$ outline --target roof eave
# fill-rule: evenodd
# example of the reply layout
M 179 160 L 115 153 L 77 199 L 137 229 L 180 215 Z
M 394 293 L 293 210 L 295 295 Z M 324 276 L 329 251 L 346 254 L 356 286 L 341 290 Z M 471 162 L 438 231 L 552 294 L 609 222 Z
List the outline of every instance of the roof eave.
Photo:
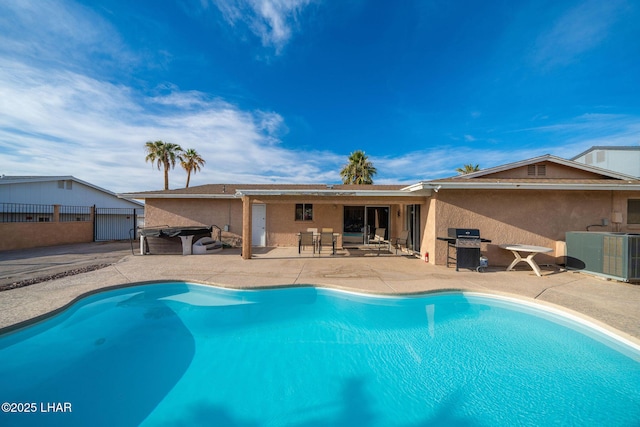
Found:
M 209 199 L 232 199 L 236 198 L 236 194 L 197 194 L 175 193 L 118 193 L 117 196 L 124 199 L 200 199 L 204 198 Z
M 284 189 L 278 190 L 277 189 L 273 190 L 247 189 L 248 190 L 238 189 L 236 192 L 237 197 L 248 196 L 343 196 L 366 197 L 404 197 L 411 196 L 404 189 L 398 190 L 352 190 L 330 189 L 325 190 L 319 189 L 314 189 L 304 190 L 298 189 L 288 190 Z
M 623 184 L 601 183 L 603 184 L 565 183 L 547 183 L 503 182 L 488 183 L 462 182 L 435 182 L 433 183 L 425 183 L 425 185 L 429 185 L 433 190 L 437 192 L 442 189 L 512 189 L 535 190 L 572 190 L 613 191 L 640 191 L 640 183 L 636 184 L 627 183 Z

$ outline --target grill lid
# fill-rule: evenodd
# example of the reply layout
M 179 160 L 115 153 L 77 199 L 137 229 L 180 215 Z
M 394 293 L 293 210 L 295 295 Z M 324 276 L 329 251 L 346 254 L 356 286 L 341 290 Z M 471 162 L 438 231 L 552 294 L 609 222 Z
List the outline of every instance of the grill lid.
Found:
M 479 229 L 454 228 L 448 228 L 448 237 L 454 238 L 465 237 L 478 238 L 480 237 L 480 233 Z

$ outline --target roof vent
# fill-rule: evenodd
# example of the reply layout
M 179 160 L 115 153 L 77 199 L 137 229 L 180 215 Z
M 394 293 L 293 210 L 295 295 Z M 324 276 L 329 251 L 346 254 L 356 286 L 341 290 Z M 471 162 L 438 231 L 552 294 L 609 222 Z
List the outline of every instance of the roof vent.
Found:
M 527 174 L 529 176 L 546 176 L 546 165 L 544 164 L 535 164 L 531 165 L 528 165 L 528 169 Z

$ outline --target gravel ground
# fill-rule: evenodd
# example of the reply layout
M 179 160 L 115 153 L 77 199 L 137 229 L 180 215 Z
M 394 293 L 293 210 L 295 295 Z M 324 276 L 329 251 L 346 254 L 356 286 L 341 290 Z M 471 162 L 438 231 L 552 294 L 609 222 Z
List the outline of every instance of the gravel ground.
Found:
M 73 269 L 50 275 L 21 280 L 11 283 L 0 285 L 0 292 L 3 291 L 22 287 L 51 280 L 62 278 L 101 269 L 109 266 L 113 264 L 97 264 Z

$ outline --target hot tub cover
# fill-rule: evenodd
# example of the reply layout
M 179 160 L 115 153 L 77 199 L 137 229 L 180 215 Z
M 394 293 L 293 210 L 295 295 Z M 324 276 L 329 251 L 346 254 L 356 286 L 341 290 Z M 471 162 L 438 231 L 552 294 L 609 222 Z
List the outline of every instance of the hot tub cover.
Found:
M 184 226 L 182 227 L 156 227 L 144 228 L 140 230 L 141 235 L 147 237 L 171 237 L 195 235 L 211 233 L 213 228 L 212 226 L 207 227 L 199 226 Z

